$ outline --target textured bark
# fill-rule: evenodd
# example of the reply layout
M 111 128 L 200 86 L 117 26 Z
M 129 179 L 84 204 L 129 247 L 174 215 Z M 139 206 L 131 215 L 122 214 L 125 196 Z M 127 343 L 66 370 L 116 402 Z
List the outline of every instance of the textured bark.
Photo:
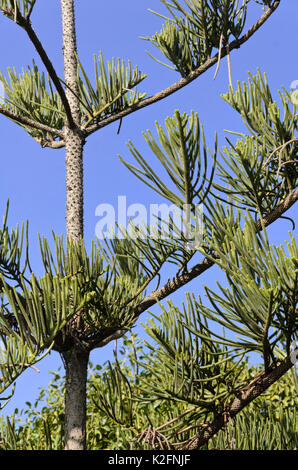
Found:
M 64 359 L 66 374 L 66 380 L 65 385 L 66 389 L 65 398 L 65 450 L 84 450 L 86 447 L 86 392 L 87 372 L 89 353 L 74 347 L 61 355 Z
M 83 235 L 83 160 L 82 156 L 83 144 L 82 140 L 76 131 L 67 128 L 65 132 L 66 152 L 66 187 L 67 191 L 66 200 L 66 216 L 67 236 L 73 239 L 79 240 Z
M 83 235 L 83 154 L 84 138 L 80 130 L 80 104 L 77 97 L 79 93 L 77 81 L 76 36 L 75 23 L 74 0 L 61 0 L 63 36 L 64 74 L 66 89 L 66 96 L 70 106 L 71 118 L 66 122 L 65 131 L 66 163 L 66 219 L 67 237 L 79 242 Z M 65 412 L 66 425 L 65 430 L 65 450 L 84 450 L 86 445 L 86 392 L 87 372 L 89 353 L 82 350 L 75 342 L 70 341 L 71 345 L 69 350 L 61 353 L 65 363 L 66 375 Z M 74 330 L 79 323 L 71 322 L 66 330 L 66 334 L 75 337 Z
M 83 153 L 84 139 L 80 130 L 80 105 L 77 97 L 79 93 L 77 81 L 76 36 L 75 25 L 74 0 L 61 0 L 63 35 L 64 73 L 65 82 L 69 88 L 66 88 L 66 96 L 70 106 L 74 126 L 70 126 L 67 122 L 65 132 L 66 162 L 66 186 L 67 190 L 66 211 L 66 217 L 67 233 L 68 237 L 78 240 L 83 236 Z

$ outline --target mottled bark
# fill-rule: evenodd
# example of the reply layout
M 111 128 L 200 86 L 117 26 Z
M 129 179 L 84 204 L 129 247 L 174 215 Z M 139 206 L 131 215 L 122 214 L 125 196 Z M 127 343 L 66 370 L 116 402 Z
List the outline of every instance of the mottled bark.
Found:
M 74 347 L 68 351 L 67 351 L 62 354 L 65 363 L 66 379 L 65 385 L 66 389 L 65 396 L 65 450 L 84 450 L 86 447 L 86 393 L 87 371 L 89 357 L 89 353 L 81 350 L 77 347 Z
M 84 139 L 80 130 L 80 104 L 77 97 L 79 93 L 77 81 L 76 36 L 75 23 L 74 0 L 61 0 L 63 35 L 64 75 L 65 82 L 67 86 L 65 93 L 70 106 L 72 119 L 66 121 L 65 132 L 66 162 L 66 219 L 67 237 L 78 242 L 83 235 L 83 153 Z M 66 373 L 65 412 L 66 425 L 65 430 L 65 450 L 84 450 L 86 445 L 86 393 L 87 371 L 89 353 L 82 350 L 75 342 L 71 342 L 70 349 L 62 354 L 64 360 Z M 67 334 L 71 334 L 73 329 L 76 328 L 76 323 L 72 322 L 67 330 Z
M 83 158 L 82 154 L 83 148 L 83 142 L 77 131 L 66 129 L 65 133 L 66 151 L 66 188 L 67 192 L 66 197 L 66 216 L 67 236 L 78 241 L 83 235 Z
M 65 132 L 66 160 L 66 186 L 67 190 L 66 211 L 66 216 L 67 234 L 70 238 L 79 240 L 83 235 L 83 153 L 84 139 L 80 131 L 80 105 L 77 97 L 79 93 L 77 81 L 76 37 L 75 24 L 74 0 L 61 0 L 63 35 L 64 73 L 65 82 L 67 85 L 66 92 L 66 96 L 69 103 L 74 124 L 74 126 L 70 126 L 67 122 Z

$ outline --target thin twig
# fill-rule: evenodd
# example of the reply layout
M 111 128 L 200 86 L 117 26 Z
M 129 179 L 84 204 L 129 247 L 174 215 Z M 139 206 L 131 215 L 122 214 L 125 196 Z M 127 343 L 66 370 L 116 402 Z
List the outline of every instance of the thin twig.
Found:
M 195 411 L 195 409 L 199 407 L 195 406 L 194 407 L 188 410 L 187 410 L 178 416 L 174 418 L 166 423 L 163 424 L 156 428 L 157 432 L 158 431 L 181 419 L 181 418 L 194 411 Z
M 233 94 L 233 87 L 232 78 L 231 67 L 230 52 L 229 45 L 227 42 L 227 58 L 228 70 L 229 80 L 229 84 L 232 92 Z
M 26 20 L 29 20 L 34 7 L 36 2 L 36 0 L 32 0 L 31 4 L 30 5 L 26 16 Z
M 24 366 L 27 367 L 34 369 L 36 372 L 40 373 L 40 370 L 35 367 L 35 366 L 25 363 Z M 19 364 L 19 366 L 22 366 L 22 364 Z
M 278 147 L 272 152 L 264 163 L 262 167 L 264 168 L 269 162 L 275 153 L 279 151 L 280 150 L 282 152 L 286 146 L 294 142 L 298 142 L 298 138 L 294 138 L 290 140 L 283 144 Z
M 40 370 L 38 369 L 34 366 L 28 363 L 19 363 L 15 364 L 5 364 L 6 367 L 15 367 L 17 365 L 21 367 L 25 366 L 26 367 L 32 368 L 33 369 L 37 372 L 40 373 Z
M 220 38 L 219 49 L 217 65 L 213 79 L 214 81 L 216 77 L 217 76 L 220 64 L 221 58 L 221 53 L 223 38 L 223 34 L 222 32 Z

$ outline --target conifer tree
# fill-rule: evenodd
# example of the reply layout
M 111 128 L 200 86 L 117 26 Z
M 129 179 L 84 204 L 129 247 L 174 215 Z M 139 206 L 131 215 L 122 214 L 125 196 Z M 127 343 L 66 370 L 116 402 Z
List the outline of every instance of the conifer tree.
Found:
M 89 136 L 108 125 L 159 101 L 186 86 L 213 66 L 218 67 L 222 59 L 241 47 L 278 9 L 281 0 L 263 0 L 258 2 L 263 8 L 259 20 L 248 28 L 246 22 L 249 0 L 161 0 L 169 13 L 160 32 L 146 39 L 163 54 L 166 65 L 180 74 L 181 80 L 149 97 L 138 91 L 138 86 L 146 77 L 137 67 L 123 61 L 104 63 L 102 52 L 95 60 L 95 78 L 89 78 L 78 56 L 74 0 L 61 0 L 64 70 L 64 79 L 59 78 L 52 62 L 34 29 L 32 17 L 37 0 L 0 0 L 1 12 L 26 33 L 44 66 L 43 72 L 35 65 L 19 74 L 12 69 L 0 76 L 6 92 L 0 113 L 21 126 L 43 148 L 65 148 L 66 188 L 66 241 L 55 235 L 55 253 L 45 238 L 39 240 L 44 276 L 35 277 L 30 265 L 27 227 L 10 231 L 7 226 L 8 206 L 0 233 L 0 285 L 1 291 L 0 332 L 2 344 L 0 392 L 4 392 L 27 367 L 31 367 L 52 349 L 60 354 L 65 368 L 65 450 L 81 450 L 86 448 L 86 393 L 87 369 L 90 352 L 126 335 L 135 325 L 142 314 L 163 299 L 168 299 L 167 307 L 161 304 L 161 316 L 153 316 L 146 329 L 152 340 L 149 353 L 143 355 L 140 367 L 151 372 L 149 382 L 145 373 L 139 376 L 140 397 L 130 395 L 130 383 L 117 360 L 108 374 L 104 389 L 97 391 L 98 404 L 120 421 L 125 405 L 130 409 L 125 418 L 133 422 L 133 402 L 138 399 L 147 402 L 157 398 L 183 404 L 180 414 L 165 424 L 169 432 L 161 435 L 151 425 L 137 438 L 140 443 L 145 435 L 154 448 L 161 447 L 188 449 L 200 448 L 241 411 L 293 367 L 297 359 L 297 294 L 298 254 L 294 235 L 290 235 L 285 247 L 270 244 L 266 228 L 277 220 L 297 201 L 297 100 L 291 90 L 280 92 L 281 107 L 274 101 L 266 76 L 259 72 L 234 90 L 230 81 L 229 92 L 222 97 L 239 113 L 248 130 L 248 134 L 240 134 L 236 144 L 229 139 L 226 147 L 219 151 L 215 139 L 214 150 L 208 154 L 203 128 L 195 111 L 188 114 L 178 110 L 162 124 L 156 123 L 157 141 L 149 129 L 144 135 L 149 150 L 167 176 L 163 179 L 130 139 L 128 145 L 131 161 L 120 155 L 120 160 L 137 178 L 183 212 L 184 231 L 179 231 L 177 220 L 170 219 L 168 237 L 163 236 L 164 220 L 159 219 L 154 233 L 133 224 L 119 237 L 94 242 L 89 253 L 84 244 L 84 193 L 83 188 L 84 146 Z M 181 310 L 171 302 L 170 295 L 215 265 L 225 273 L 229 288 L 219 286 L 220 294 L 206 287 L 208 307 L 196 293 L 187 296 Z M 251 351 L 261 354 L 265 368 L 246 384 L 236 372 L 239 364 Z M 158 285 L 161 272 L 169 262 L 177 267 L 176 275 L 162 286 Z M 196 238 L 198 217 L 197 208 L 204 205 L 202 224 L 204 231 L 203 241 Z M 178 440 L 173 438 L 173 421 L 181 426 Z M 214 330 L 214 322 L 224 327 L 223 336 Z M 148 293 L 155 281 L 158 287 Z

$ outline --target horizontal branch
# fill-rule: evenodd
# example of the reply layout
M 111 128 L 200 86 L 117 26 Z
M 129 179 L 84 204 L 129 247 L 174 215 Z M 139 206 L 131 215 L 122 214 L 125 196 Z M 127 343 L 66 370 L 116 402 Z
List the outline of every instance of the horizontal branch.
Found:
M 264 13 L 258 20 L 240 39 L 232 41 L 228 46 L 224 46 L 219 53 L 205 62 L 192 72 L 190 72 L 188 76 L 183 78 L 161 91 L 147 98 L 136 104 L 131 106 L 120 112 L 105 119 L 98 123 L 92 125 L 85 130 L 86 136 L 87 136 L 108 125 L 134 112 L 144 108 L 167 97 L 186 86 L 208 70 L 210 68 L 217 63 L 220 54 L 221 59 L 227 56 L 228 52 L 238 48 L 252 37 L 255 32 L 263 25 L 278 7 L 280 3 L 280 0 L 276 0 Z
M 170 280 L 163 286 L 144 298 L 134 310 L 134 317 L 137 319 L 140 315 L 158 302 L 161 301 L 188 283 L 196 278 L 210 268 L 215 264 L 216 259 L 220 259 L 219 255 L 216 252 L 213 256 L 215 262 L 206 257 L 204 259 L 188 270 Z M 279 204 L 273 211 L 264 217 L 262 221 L 265 227 L 268 227 L 293 206 L 298 199 L 298 188 L 286 197 L 284 201 Z M 114 330 L 112 336 L 110 332 L 106 335 L 102 332 L 98 335 L 94 335 L 89 341 L 90 349 L 103 346 L 112 340 L 123 336 L 126 332 L 124 329 Z M 256 223 L 256 233 L 262 230 L 262 224 L 259 219 Z
M 200 432 L 194 437 L 190 439 L 188 443 L 183 446 L 180 450 L 191 450 L 198 449 L 207 443 L 209 439 L 213 436 L 225 426 L 227 416 L 232 419 L 244 408 L 255 399 L 263 393 L 274 383 L 282 377 L 294 364 L 290 356 L 287 356 L 279 365 L 267 373 L 263 371 L 254 378 L 252 382 L 239 391 L 230 406 L 226 407 L 224 411 L 210 423 L 206 424 Z
M 0 107 L 0 114 L 1 114 L 21 124 L 43 131 L 50 133 L 53 135 L 57 135 L 59 137 L 63 139 L 64 137 L 64 133 L 62 130 L 56 129 L 29 118 L 22 115 L 16 114 L 6 109 Z

